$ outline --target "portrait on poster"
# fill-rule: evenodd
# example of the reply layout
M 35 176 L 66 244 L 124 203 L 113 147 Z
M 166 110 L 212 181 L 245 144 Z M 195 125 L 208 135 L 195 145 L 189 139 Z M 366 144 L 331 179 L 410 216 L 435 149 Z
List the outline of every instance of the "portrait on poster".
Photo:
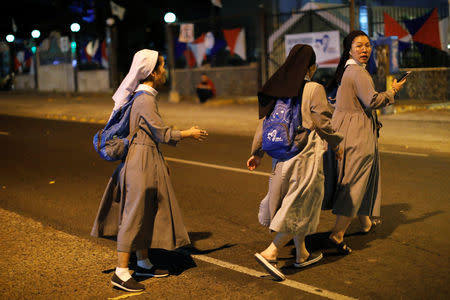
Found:
M 310 45 L 314 49 L 316 56 L 316 60 L 320 67 L 336 67 L 339 62 L 340 56 L 340 46 L 339 31 L 326 31 L 322 32 L 313 32 L 307 33 L 291 34 L 285 35 L 285 41 L 286 57 L 294 45 L 299 44 L 305 44 Z

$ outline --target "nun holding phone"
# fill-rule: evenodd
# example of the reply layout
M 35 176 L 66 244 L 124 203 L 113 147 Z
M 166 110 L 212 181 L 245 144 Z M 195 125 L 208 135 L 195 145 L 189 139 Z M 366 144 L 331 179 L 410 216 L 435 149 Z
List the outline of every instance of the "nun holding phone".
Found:
M 344 235 L 351 222 L 355 217 L 359 218 L 362 233 L 368 233 L 378 222 L 372 221 L 370 217 L 379 217 L 381 204 L 380 165 L 378 146 L 378 137 L 381 126 L 377 118 L 376 109 L 394 104 L 394 97 L 406 82 L 406 77 L 398 81 L 394 79 L 391 89 L 381 92 L 375 90 L 373 81 L 366 67 L 372 52 L 372 47 L 369 37 L 362 31 L 356 30 L 349 33 L 343 41 L 344 50 L 337 68 L 332 84 L 338 86 L 334 113 L 332 119 L 333 129 L 343 135 L 344 139 L 341 144 L 343 152 L 343 160 L 338 162 L 338 179 L 333 211 L 336 216 L 336 222 L 328 241 L 329 245 L 344 255 L 351 253 L 352 249 L 344 242 Z

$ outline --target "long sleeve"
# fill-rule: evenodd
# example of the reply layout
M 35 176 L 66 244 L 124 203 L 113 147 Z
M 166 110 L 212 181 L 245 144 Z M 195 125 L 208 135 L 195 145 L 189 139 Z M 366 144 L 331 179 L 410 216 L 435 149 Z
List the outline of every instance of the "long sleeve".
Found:
M 149 133 L 154 141 L 158 143 L 163 143 L 172 145 L 176 145 L 177 142 L 181 140 L 181 133 L 179 130 L 175 130 L 165 125 L 159 113 L 155 97 L 143 97 L 142 101 L 136 101 L 133 105 L 135 110 L 139 111 L 140 116 L 139 116 L 141 120 L 144 120 L 146 125 L 150 131 Z
M 263 122 L 265 118 L 263 118 L 258 121 L 257 129 L 256 129 L 252 144 L 251 155 L 255 155 L 260 157 L 264 157 L 263 156 L 265 152 L 262 149 L 262 136 L 263 126 Z
M 332 129 L 331 121 L 332 113 L 332 108 L 326 99 L 326 94 L 323 86 L 317 84 L 312 91 L 310 103 L 310 114 L 313 127 L 321 138 L 325 140 L 333 149 L 342 141 L 343 137 Z
M 380 92 L 375 91 L 373 81 L 369 73 L 365 70 L 358 71 L 359 75 L 355 80 L 356 95 L 362 102 L 365 108 L 376 109 L 390 105 L 394 103 L 394 95 L 392 91 Z

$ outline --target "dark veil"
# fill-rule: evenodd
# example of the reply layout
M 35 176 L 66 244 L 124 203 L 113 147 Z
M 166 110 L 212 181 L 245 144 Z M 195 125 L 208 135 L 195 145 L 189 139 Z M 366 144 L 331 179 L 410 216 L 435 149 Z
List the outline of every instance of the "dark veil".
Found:
M 315 63 L 316 57 L 313 49 L 310 45 L 296 44 L 291 50 L 284 64 L 271 76 L 258 93 L 259 111 L 259 117 L 260 119 L 264 117 L 273 110 L 276 100 L 280 98 L 290 98 L 299 96 L 302 91 L 305 84 L 305 76 L 309 67 Z

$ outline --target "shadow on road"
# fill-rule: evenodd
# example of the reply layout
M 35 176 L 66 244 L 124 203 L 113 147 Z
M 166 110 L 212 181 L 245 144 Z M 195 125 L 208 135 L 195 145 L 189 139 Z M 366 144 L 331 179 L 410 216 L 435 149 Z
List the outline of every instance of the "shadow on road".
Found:
M 376 226 L 368 233 L 363 233 L 359 230 L 359 223 L 356 219 L 349 228 L 349 233 L 345 235 L 345 242 L 351 247 L 353 251 L 360 251 L 370 246 L 369 243 L 373 241 L 389 238 L 396 229 L 401 225 L 421 222 L 433 216 L 443 213 L 442 209 L 425 213 L 421 216 L 413 218 L 409 218 L 404 214 L 411 209 L 411 205 L 407 203 L 396 203 L 382 206 L 382 210 L 383 220 L 381 224 Z M 331 232 L 319 232 L 306 237 L 305 241 L 307 249 L 311 252 L 318 251 L 323 251 L 324 257 L 319 264 L 329 264 L 337 261 L 344 257 L 329 247 L 327 240 Z M 295 248 L 291 249 L 292 259 L 288 259 L 285 265 L 282 269 L 287 276 L 315 266 L 315 264 L 305 268 L 299 269 L 292 267 L 295 259 Z M 294 245 L 292 242 L 287 245 Z
M 423 222 L 425 220 L 436 215 L 443 213 L 442 209 L 425 213 L 418 217 L 412 218 L 407 217 L 406 213 L 411 210 L 411 205 L 407 203 L 394 203 L 396 204 L 384 205 L 382 207 L 382 223 L 376 227 L 367 234 L 364 234 L 359 231 L 351 230 L 352 232 L 346 235 L 349 244 L 353 250 L 362 250 L 369 247 L 369 243 L 375 240 L 380 240 L 389 238 L 396 229 L 401 225 L 417 223 Z M 352 226 L 352 229 L 356 226 Z
M 201 240 L 209 238 L 212 234 L 211 232 L 189 232 L 189 236 L 191 241 L 191 245 L 179 248 L 173 251 L 169 251 L 164 249 L 149 249 L 149 258 L 152 263 L 157 266 L 167 268 L 171 275 L 179 275 L 189 269 L 197 266 L 191 255 L 208 254 L 217 251 L 235 246 L 235 244 L 226 244 L 215 248 L 202 250 L 195 247 L 195 242 Z M 130 269 L 135 269 L 137 261 L 135 253 L 130 254 Z M 115 268 L 102 271 L 102 273 L 108 274 L 114 272 Z M 145 277 L 136 279 L 139 281 L 148 279 Z

